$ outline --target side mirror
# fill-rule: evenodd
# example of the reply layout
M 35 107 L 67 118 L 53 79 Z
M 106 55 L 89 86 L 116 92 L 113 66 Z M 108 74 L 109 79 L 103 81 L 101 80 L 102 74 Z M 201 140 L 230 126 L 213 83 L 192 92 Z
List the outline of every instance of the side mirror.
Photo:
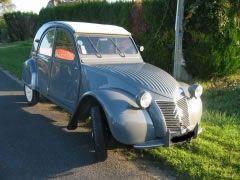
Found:
M 140 46 L 139 48 L 140 52 L 143 52 L 144 50 L 144 46 Z

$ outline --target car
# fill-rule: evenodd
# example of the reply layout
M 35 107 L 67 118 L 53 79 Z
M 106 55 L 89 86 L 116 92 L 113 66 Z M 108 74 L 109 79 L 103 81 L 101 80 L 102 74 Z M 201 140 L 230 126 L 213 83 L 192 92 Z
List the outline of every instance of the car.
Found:
M 143 61 L 139 49 L 143 50 L 143 47 L 139 48 L 135 43 L 130 33 L 122 27 L 111 25 L 78 22 L 58 21 L 53 21 L 45 24 L 39 29 L 34 39 L 33 46 L 31 52 L 30 58 L 24 62 L 22 78 L 24 85 L 24 91 L 28 105 L 35 105 L 39 100 L 40 95 L 48 99 L 71 114 L 67 127 L 70 131 L 76 129 L 79 121 L 83 121 L 90 117 L 92 122 L 92 135 L 96 156 L 99 161 L 104 161 L 107 157 L 107 144 L 110 137 L 123 144 L 130 145 L 138 149 L 166 146 L 190 141 L 192 138 L 196 138 L 202 130 L 200 124 L 202 113 L 202 104 L 201 97 L 203 89 L 201 85 L 197 84 L 189 85 L 175 80 L 171 75 L 159 68 Z

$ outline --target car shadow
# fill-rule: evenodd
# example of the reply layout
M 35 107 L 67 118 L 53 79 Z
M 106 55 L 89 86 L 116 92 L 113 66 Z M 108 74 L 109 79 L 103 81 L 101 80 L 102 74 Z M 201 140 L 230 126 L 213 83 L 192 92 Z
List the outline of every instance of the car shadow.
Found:
M 67 131 L 64 126 L 55 125 L 54 120 L 48 117 L 43 114 L 35 113 L 34 110 L 28 110 L 27 105 L 25 102 L 25 97 L 22 95 L 2 95 L 0 90 L 0 171 L 0 179 L 8 177 L 23 177 L 21 178 L 34 177 L 42 178 L 53 177 L 63 173 L 71 174 L 73 169 L 89 165 L 96 163 L 94 150 L 92 145 L 91 134 L 87 132 L 72 131 L 72 132 Z

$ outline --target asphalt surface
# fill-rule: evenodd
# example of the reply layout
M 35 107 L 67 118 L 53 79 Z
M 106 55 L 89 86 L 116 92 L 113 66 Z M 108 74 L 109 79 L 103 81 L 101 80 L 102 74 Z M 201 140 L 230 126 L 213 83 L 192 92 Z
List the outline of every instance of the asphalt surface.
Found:
M 68 179 L 150 179 L 155 178 L 160 179 L 166 179 L 167 176 L 157 171 L 154 176 L 146 167 L 142 168 L 141 163 L 134 161 L 128 161 L 124 155 L 115 150 L 110 150 L 108 159 L 104 162 L 96 163 L 90 132 L 83 128 L 79 128 L 74 131 L 68 131 L 66 127 L 69 115 L 58 107 L 50 103 L 42 102 L 32 107 L 28 107 L 21 86 L 15 81 L 0 70 L 0 179 L 43 179 L 47 178 Z

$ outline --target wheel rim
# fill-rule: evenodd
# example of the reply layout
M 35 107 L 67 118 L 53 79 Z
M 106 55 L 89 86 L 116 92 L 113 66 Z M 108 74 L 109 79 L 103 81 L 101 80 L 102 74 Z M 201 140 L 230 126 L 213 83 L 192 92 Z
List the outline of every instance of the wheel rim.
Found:
M 28 101 L 29 102 L 33 101 L 32 100 L 33 94 L 33 90 L 29 88 L 29 87 L 25 85 L 25 94 Z

